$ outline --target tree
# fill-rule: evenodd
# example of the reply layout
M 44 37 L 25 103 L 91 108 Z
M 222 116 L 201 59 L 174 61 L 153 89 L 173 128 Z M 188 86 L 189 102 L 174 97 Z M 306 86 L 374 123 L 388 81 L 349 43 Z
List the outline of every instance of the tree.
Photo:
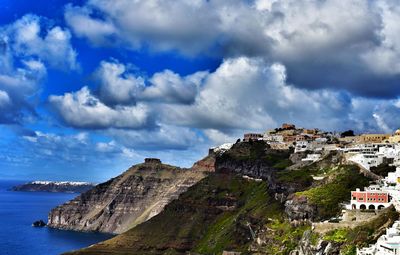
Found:
M 341 137 L 351 136 L 355 136 L 354 131 L 352 130 L 347 130 L 346 132 L 345 130 L 342 134 L 341 132 Z

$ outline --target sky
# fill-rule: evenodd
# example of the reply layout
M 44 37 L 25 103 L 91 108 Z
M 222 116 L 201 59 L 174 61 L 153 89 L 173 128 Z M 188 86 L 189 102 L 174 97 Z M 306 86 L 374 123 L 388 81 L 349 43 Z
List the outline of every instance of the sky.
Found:
M 262 132 L 288 122 L 304 127 L 335 131 L 353 130 L 368 133 L 389 133 L 400 127 L 400 8 L 395 0 L 281 0 L 121 0 L 117 1 L 95 0 L 66 1 L 58 0 L 0 0 L 0 179 L 47 180 L 77 180 L 99 182 L 117 175 L 132 165 L 143 161 L 144 157 L 159 157 L 165 163 L 187 167 L 206 155 L 209 147 L 235 141 L 245 132 Z

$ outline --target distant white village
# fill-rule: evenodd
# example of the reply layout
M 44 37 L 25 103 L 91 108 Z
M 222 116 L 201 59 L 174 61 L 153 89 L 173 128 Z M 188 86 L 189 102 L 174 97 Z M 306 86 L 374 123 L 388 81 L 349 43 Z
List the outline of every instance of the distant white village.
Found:
M 346 205 L 343 212 L 350 211 L 376 211 L 393 205 L 400 212 L 400 130 L 396 130 L 394 134 L 366 134 L 356 135 L 350 130 L 342 133 L 328 132 L 324 132 L 318 129 L 313 129 L 297 128 L 292 124 L 284 124 L 279 128 L 267 131 L 263 134 L 259 133 L 250 133 L 244 134 L 243 141 L 258 140 L 263 140 L 274 149 L 294 149 L 294 152 L 304 152 L 305 157 L 301 160 L 307 162 L 315 162 L 319 160 L 330 151 L 341 151 L 344 155 L 347 161 L 356 164 L 365 171 L 369 171 L 373 167 L 377 167 L 383 164 L 395 167 L 396 171 L 389 173 L 387 177 L 378 180 L 376 184 L 353 191 L 349 195 L 351 198 L 350 203 Z M 380 237 L 376 244 L 357 250 L 357 254 L 362 255 L 400 255 L 400 222 L 396 222 L 394 225 L 387 229 L 386 234 Z M 229 148 L 232 144 L 226 144 L 213 150 L 223 150 Z

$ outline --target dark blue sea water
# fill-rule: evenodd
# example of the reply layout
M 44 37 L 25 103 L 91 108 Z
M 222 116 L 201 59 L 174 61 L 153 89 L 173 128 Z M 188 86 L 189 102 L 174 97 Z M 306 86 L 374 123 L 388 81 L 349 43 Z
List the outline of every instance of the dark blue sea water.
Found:
M 19 192 L 7 191 L 10 187 L 24 182 L 8 181 L 0 181 L 0 255 L 23 255 L 27 254 L 34 255 L 53 255 L 80 248 L 102 241 L 111 237 L 110 235 L 94 233 L 84 233 L 51 229 L 47 228 L 37 228 L 31 227 L 32 222 L 39 219 L 43 219 L 47 223 L 47 215 L 50 209 L 73 198 L 76 194 L 51 193 L 39 192 Z

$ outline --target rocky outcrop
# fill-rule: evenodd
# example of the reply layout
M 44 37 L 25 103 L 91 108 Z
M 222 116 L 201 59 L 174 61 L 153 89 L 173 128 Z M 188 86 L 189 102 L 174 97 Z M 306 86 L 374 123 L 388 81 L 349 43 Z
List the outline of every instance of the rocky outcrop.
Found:
M 312 244 L 312 232 L 308 230 L 306 231 L 305 231 L 302 238 L 299 242 L 299 243 L 298 247 L 294 250 L 290 252 L 290 255 L 336 255 L 340 254 L 340 249 L 341 245 L 333 242 L 323 241 L 325 240 L 319 240 L 316 244 Z
M 45 227 L 46 225 L 46 223 L 42 220 L 38 220 L 32 223 L 33 228 L 34 227 Z
M 214 153 L 210 153 L 208 156 L 203 159 L 198 161 L 192 166 L 192 170 L 194 171 L 209 172 L 214 172 L 215 170 L 215 164 L 216 156 Z
M 305 196 L 290 196 L 286 202 L 285 203 L 285 212 L 290 220 L 293 221 L 302 221 L 312 219 L 316 218 L 317 208 L 315 205 L 310 204 Z
M 65 181 L 61 182 L 47 181 L 35 181 L 29 182 L 24 184 L 15 186 L 10 189 L 13 191 L 38 192 L 49 192 L 72 193 L 81 193 L 85 192 L 89 190 L 96 185 L 91 183 L 85 182 L 71 182 Z
M 121 233 L 151 218 L 161 212 L 166 204 L 177 197 L 188 188 L 200 180 L 204 177 L 204 173 L 200 171 L 195 171 L 162 164 L 158 159 L 146 159 L 145 163 L 133 166 L 121 175 L 97 186 L 66 203 L 53 209 L 49 214 L 48 221 L 48 227 L 81 231 L 95 231 L 113 233 Z

